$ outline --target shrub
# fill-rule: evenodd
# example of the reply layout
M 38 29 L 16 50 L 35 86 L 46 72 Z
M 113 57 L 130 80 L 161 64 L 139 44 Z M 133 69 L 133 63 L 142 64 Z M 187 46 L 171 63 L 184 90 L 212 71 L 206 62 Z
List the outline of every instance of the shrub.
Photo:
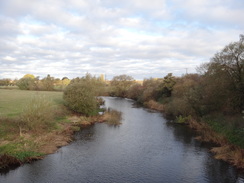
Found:
M 176 117 L 176 123 L 185 124 L 189 123 L 189 121 L 191 118 L 191 116 L 188 116 L 184 117 L 181 115 L 180 115 Z
M 73 83 L 67 86 L 64 92 L 63 98 L 64 100 L 64 104 L 69 108 L 75 112 L 77 112 L 83 114 L 87 116 L 91 116 L 96 114 L 97 112 L 97 101 L 95 95 L 95 88 L 91 85 L 88 84 L 84 82 L 76 82 L 78 83 Z

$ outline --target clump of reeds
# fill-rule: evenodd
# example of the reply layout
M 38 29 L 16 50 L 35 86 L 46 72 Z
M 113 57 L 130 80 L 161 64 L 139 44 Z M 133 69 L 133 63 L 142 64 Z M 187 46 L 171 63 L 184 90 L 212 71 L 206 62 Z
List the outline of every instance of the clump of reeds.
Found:
M 114 126 L 119 125 L 121 124 L 122 117 L 122 113 L 118 111 L 114 110 L 109 110 L 107 111 L 103 114 L 105 122 L 109 125 L 116 125 Z
M 215 154 L 215 158 L 217 159 L 221 159 L 222 160 L 227 161 L 239 168 L 244 168 L 244 150 L 236 146 L 228 144 L 225 145 L 220 147 L 218 147 L 212 148 L 211 151 L 212 152 Z
M 151 100 L 147 102 L 146 101 L 145 106 L 151 109 L 163 112 L 164 110 L 164 105 L 157 102 L 153 100 Z

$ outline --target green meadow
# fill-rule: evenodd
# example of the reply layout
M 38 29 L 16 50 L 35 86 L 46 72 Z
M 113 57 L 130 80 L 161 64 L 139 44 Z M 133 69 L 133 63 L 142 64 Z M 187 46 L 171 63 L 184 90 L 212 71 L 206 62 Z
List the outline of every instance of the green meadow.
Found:
M 38 91 L 34 91 L 11 89 L 0 89 L 0 169 L 8 166 L 12 162 L 11 157 L 18 159 L 13 159 L 15 163 L 28 161 L 28 159 L 34 157 L 49 153 L 54 150 L 45 148 L 51 146 L 47 143 L 52 139 L 54 149 L 61 145 L 53 142 L 56 138 L 61 142 L 66 144 L 67 139 L 60 134 L 66 126 L 61 124 L 67 121 L 65 115 L 67 114 L 63 105 L 62 92 Z M 5 155 L 10 158 L 9 162 L 4 160 Z
M 38 91 L 20 90 L 15 89 L 17 90 L 0 89 L 0 116 L 7 117 L 15 117 L 19 115 L 23 110 L 23 109 L 33 98 L 38 97 L 44 97 L 46 98 L 55 105 L 62 103 L 62 98 L 63 92 Z

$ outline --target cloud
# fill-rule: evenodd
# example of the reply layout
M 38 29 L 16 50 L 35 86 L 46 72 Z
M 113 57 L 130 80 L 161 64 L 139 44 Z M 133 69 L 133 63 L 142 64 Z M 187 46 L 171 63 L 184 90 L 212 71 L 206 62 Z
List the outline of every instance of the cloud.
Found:
M 219 27 L 223 27 L 227 28 L 234 25 L 235 27 L 244 28 L 244 21 L 243 23 L 242 18 L 244 15 L 243 6 L 244 8 L 244 2 L 240 0 L 214 0 L 216 1 L 208 0 L 197 0 L 199 1 L 189 0 L 183 1 L 177 0 L 173 0 L 173 5 L 174 9 L 180 9 L 177 17 L 182 16 L 186 22 L 191 22 L 193 21 L 201 23 L 206 25 L 207 26 L 212 26 L 217 28 Z
M 110 80 L 113 76 L 121 74 L 131 75 L 137 79 L 152 77 L 162 77 L 171 71 L 175 75 L 184 74 L 187 67 L 189 72 L 196 72 L 195 67 L 204 62 L 208 61 L 216 52 L 221 50 L 226 44 L 238 40 L 239 34 L 243 33 L 244 24 L 241 19 L 244 15 L 244 3 L 240 0 L 227 0 L 219 1 L 201 0 L 197 1 L 191 0 L 182 1 L 178 0 L 135 0 L 131 1 L 127 0 L 122 1 L 116 0 L 97 0 L 93 1 L 79 0 L 72 0 L 68 2 L 64 0 L 43 1 L 19 0 L 0 1 L 0 22 L 1 26 L 0 33 L 0 78 L 19 78 L 28 73 L 43 77 L 48 74 L 61 78 L 65 76 L 71 78 L 83 75 L 87 72 L 98 75 L 104 72 Z

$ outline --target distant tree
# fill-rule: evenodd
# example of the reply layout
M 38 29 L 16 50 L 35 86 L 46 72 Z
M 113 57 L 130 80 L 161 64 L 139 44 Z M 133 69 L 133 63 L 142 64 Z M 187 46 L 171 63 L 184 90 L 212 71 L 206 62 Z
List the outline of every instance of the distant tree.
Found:
M 155 100 L 156 101 L 159 97 L 160 99 L 161 92 L 161 88 L 160 88 L 163 83 L 163 80 L 162 79 L 152 78 L 148 78 L 150 79 L 145 79 L 144 78 L 143 83 L 142 85 L 144 90 L 141 97 L 140 96 L 141 103 L 147 102 L 151 100 Z
M 0 86 L 7 86 L 11 84 L 11 79 L 5 78 L 4 79 L 0 79 Z
M 105 82 L 101 81 L 100 78 L 94 77 L 96 76 L 92 76 L 90 73 L 86 73 L 86 75 L 82 77 L 78 77 L 71 80 L 70 83 L 70 84 L 77 83 L 86 83 L 86 85 L 89 85 L 95 89 L 93 90 L 97 93 L 94 95 L 98 96 L 103 94 L 104 92 L 104 90 Z
M 31 90 L 35 84 L 35 79 L 30 77 L 24 77 L 20 79 L 19 79 L 16 84 L 19 88 L 19 89 L 24 90 Z
M 55 82 L 54 77 L 51 77 L 48 73 L 47 77 L 46 77 L 41 80 L 42 86 L 42 90 L 49 91 L 55 90 L 54 89 L 54 80 Z
M 141 99 L 142 94 L 144 90 L 144 89 L 142 85 L 138 83 L 134 83 L 136 84 L 131 85 L 127 92 L 128 98 L 138 101 L 138 102 L 142 102 L 140 101 Z
M 127 97 L 127 92 L 131 85 L 132 86 L 135 82 L 135 81 L 133 77 L 126 75 L 121 75 L 113 77 L 112 82 L 111 80 L 111 85 L 113 88 L 113 92 L 115 96 L 123 97 Z
M 62 80 L 69 80 L 69 78 L 67 77 L 63 77 Z
M 36 77 L 34 75 L 30 74 L 26 74 L 22 77 L 25 78 L 29 78 L 34 79 Z
M 176 80 L 174 76 L 173 77 L 172 73 L 169 73 L 164 77 L 163 82 L 161 86 L 161 90 L 163 97 L 170 97 L 174 86 L 176 84 Z

